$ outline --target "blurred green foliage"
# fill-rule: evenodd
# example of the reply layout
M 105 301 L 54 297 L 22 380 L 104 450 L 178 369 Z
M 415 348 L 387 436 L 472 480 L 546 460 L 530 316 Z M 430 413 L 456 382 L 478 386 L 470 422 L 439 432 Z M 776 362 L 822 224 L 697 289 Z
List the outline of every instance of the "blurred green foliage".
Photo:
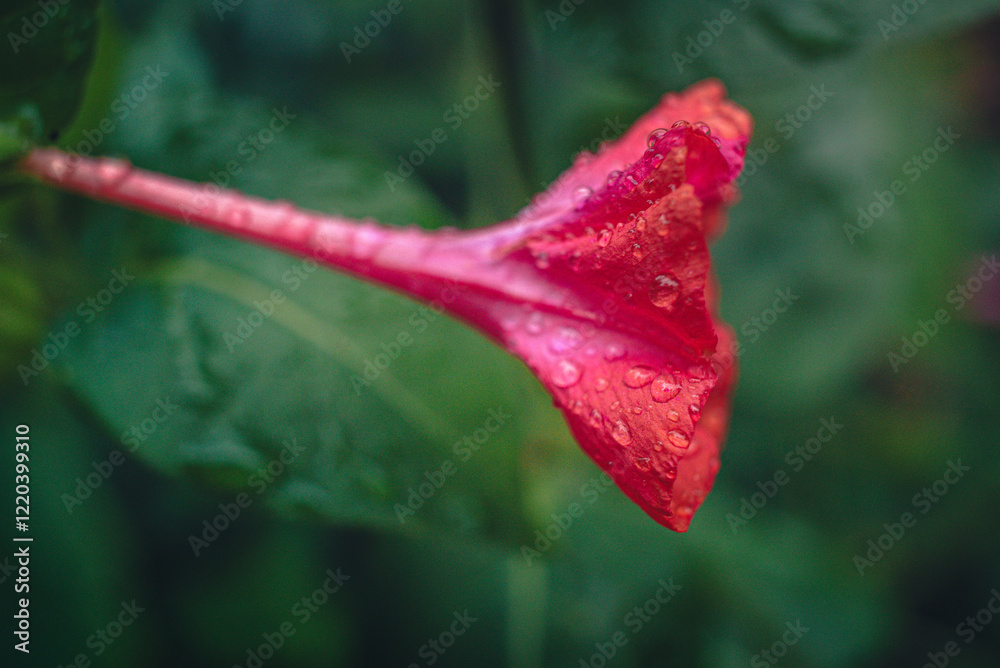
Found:
M 480 336 L 423 306 L 287 256 L 6 178 L 0 198 L 0 430 L 32 426 L 32 665 L 69 665 L 80 653 L 95 665 L 262 665 L 691 666 L 771 665 L 762 649 L 786 666 L 917 666 L 955 641 L 954 666 L 994 666 L 1000 651 L 1000 619 L 972 635 L 958 624 L 987 605 L 1000 583 L 997 536 L 998 335 L 982 316 L 1000 296 L 988 280 L 971 307 L 947 299 L 997 247 L 1000 94 L 999 3 L 968 0 L 948 3 L 731 0 L 694 3 L 641 1 L 614 8 L 595 2 L 202 2 L 118 0 L 94 11 L 93 3 L 14 3 L 0 14 L 6 42 L 0 60 L 0 158 L 9 159 L 37 140 L 82 153 L 125 156 L 141 167 L 316 209 L 399 224 L 476 227 L 509 217 L 563 170 L 576 152 L 616 135 L 663 94 L 712 75 L 757 121 L 740 201 L 713 252 L 726 317 L 743 343 L 740 383 L 719 481 L 686 535 L 667 532 L 601 480 L 530 373 Z M 940 308 L 949 318 L 896 372 L 887 354 L 900 353 Z M 108 645 L 98 635 L 133 598 L 145 610 Z M 401 184 L 387 180 L 435 132 L 446 135 Z M 481 105 L 456 111 L 483 76 L 501 83 Z M 48 17 L 24 46 L 12 39 L 38 11 Z M 843 425 L 828 442 L 813 441 L 825 419 Z M 937 483 L 958 459 L 970 470 L 953 483 Z M 769 310 L 788 291 L 795 297 L 786 313 Z M 115 273 L 129 278 L 120 294 L 109 289 Z M 490 416 L 508 415 L 497 430 L 484 428 Z M 928 153 L 948 130 L 958 139 Z M 13 470 L 13 450 L 4 448 L 3 471 Z M 873 216 L 859 233 L 859 207 Z

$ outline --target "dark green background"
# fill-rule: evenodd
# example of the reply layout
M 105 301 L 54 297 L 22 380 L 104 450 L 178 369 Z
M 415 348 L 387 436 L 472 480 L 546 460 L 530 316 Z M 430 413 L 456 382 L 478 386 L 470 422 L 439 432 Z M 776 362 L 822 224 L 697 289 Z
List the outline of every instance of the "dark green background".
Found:
M 747 666 L 796 622 L 809 629 L 779 662 L 786 666 L 920 666 L 952 640 L 961 650 L 950 666 L 995 666 L 1000 655 L 1000 618 L 967 643 L 955 627 L 987 604 L 1000 584 L 998 410 L 1000 283 L 987 282 L 974 303 L 958 312 L 946 296 L 1000 246 L 997 176 L 1000 165 L 1000 3 L 981 1 L 629 2 L 502 2 L 400 1 L 400 10 L 348 63 L 342 48 L 389 3 L 247 0 L 221 15 L 212 2 L 122 1 L 103 5 L 97 22 L 87 2 L 71 2 L 17 55 L 6 37 L 38 3 L 15 2 L 0 15 L 0 157 L 11 158 L 31 140 L 77 150 L 106 121 L 94 154 L 124 156 L 140 167 L 205 182 L 234 162 L 233 188 L 319 210 L 398 224 L 477 227 L 508 218 L 565 169 L 579 149 L 618 132 L 666 93 L 713 75 L 754 115 L 757 162 L 712 256 L 722 287 L 722 311 L 744 345 L 732 420 L 718 481 L 686 535 L 662 529 L 617 491 L 590 482 L 600 472 L 575 445 L 549 398 L 524 367 L 470 330 L 392 294 L 322 270 L 290 280 L 301 260 L 63 194 L 7 175 L 0 184 L 0 427 L 3 470 L 12 474 L 14 425 L 26 422 L 32 433 L 32 654 L 13 665 L 66 666 L 82 652 L 97 666 L 245 666 L 248 652 L 287 621 L 296 629 L 265 666 L 427 666 L 420 647 L 465 610 L 477 620 L 435 666 L 580 666 L 621 630 L 628 640 L 608 666 Z M 458 471 L 403 525 L 393 508 L 447 459 Z M 188 540 L 242 492 L 252 503 L 196 558 Z M 384 175 L 438 127 L 448 136 L 402 185 L 390 190 Z M 897 374 L 887 357 L 942 307 L 950 319 Z M 71 323 L 82 330 L 40 375 L 23 382 L 17 368 Z M 917 522 L 861 576 L 853 560 L 907 511 Z M 133 599 L 145 610 L 100 657 L 86 641 Z M 843 229 L 896 180 L 907 188 L 854 244 Z M 306 623 L 292 609 L 338 567 L 351 579 Z M 730 515 L 780 469 L 790 478 L 750 521 L 733 529 Z M 404 331 L 414 339 L 370 386 L 356 393 L 354 377 Z M 452 448 L 499 408 L 511 418 L 466 462 Z M 240 322 L 275 288 L 287 299 L 245 343 L 231 344 Z M 800 471 L 785 458 L 831 417 L 844 426 Z M 64 497 L 118 449 L 126 460 L 70 513 Z M 457 128 L 443 115 L 491 74 L 501 86 Z M 583 511 L 537 560 L 521 551 L 576 502 Z M 252 472 L 277 458 L 289 438 L 305 449 L 260 495 Z M 122 434 L 151 416 L 158 398 L 179 406 L 131 453 Z M 959 137 L 915 182 L 904 169 L 948 127 Z M 122 268 L 136 278 L 94 318 L 84 306 Z M 970 470 L 935 504 L 913 504 L 959 458 Z M 638 629 L 627 615 L 656 594 L 661 579 L 681 589 Z M 295 115 L 269 144 L 251 152 L 240 145 L 268 125 L 276 108 Z M 157 65 L 169 74 L 132 107 L 121 103 Z M 786 289 L 798 298 L 764 330 L 754 324 Z M 786 124 L 816 89 L 833 93 L 798 126 Z M 710 44 L 681 68 L 675 56 L 699 38 Z M 1 573 L 5 617 L 13 613 L 12 578 Z M 10 510 L 13 484 L 0 485 Z

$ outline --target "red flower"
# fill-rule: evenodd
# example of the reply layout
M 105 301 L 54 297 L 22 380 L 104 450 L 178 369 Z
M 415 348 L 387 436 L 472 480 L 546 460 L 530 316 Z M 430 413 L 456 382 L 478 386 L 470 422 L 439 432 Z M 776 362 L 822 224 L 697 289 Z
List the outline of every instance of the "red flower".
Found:
M 728 395 L 735 375 L 730 355 L 732 333 L 715 319 L 717 291 L 711 283 L 706 239 L 721 232 L 725 208 L 738 196 L 732 181 L 741 169 L 752 121 L 745 111 L 726 100 L 722 84 L 707 80 L 678 95 L 667 95 L 620 138 L 594 154 L 582 153 L 562 176 L 512 221 L 475 231 L 400 229 L 333 218 L 129 168 L 119 161 L 78 159 L 53 150 L 34 150 L 22 164 L 23 170 L 68 189 L 266 243 L 297 254 L 315 256 L 328 264 L 426 300 L 436 299 L 448 285 L 460 287 L 449 309 L 522 359 L 549 389 L 583 449 L 650 516 L 673 530 L 684 531 L 714 481 L 729 413 Z

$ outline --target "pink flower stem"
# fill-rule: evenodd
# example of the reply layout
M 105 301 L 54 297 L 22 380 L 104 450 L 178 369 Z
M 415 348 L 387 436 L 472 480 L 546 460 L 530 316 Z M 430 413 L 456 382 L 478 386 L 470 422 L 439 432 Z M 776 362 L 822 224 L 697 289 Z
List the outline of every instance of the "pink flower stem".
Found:
M 49 147 L 32 150 L 19 165 L 22 172 L 58 188 L 146 213 L 249 240 L 304 257 L 428 301 L 436 300 L 449 285 L 459 292 L 470 289 L 481 298 L 494 291 L 483 282 L 483 259 L 494 247 L 481 235 L 444 230 L 432 233 L 418 228 L 391 228 L 369 220 L 360 221 L 298 209 L 287 202 L 263 200 L 209 184 L 200 184 L 135 168 L 128 162 L 116 159 L 79 157 Z M 474 298 L 452 310 L 481 326 L 486 322 L 481 316 L 486 303 Z

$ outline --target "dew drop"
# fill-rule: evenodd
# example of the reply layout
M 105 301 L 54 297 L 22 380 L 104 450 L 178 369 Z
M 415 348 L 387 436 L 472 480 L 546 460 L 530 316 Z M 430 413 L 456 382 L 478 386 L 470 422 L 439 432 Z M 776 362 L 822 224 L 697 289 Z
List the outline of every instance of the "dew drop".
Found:
M 679 120 L 672 124 L 672 128 L 686 128 L 690 126 L 689 122 L 685 120 Z
M 611 432 L 611 436 L 619 445 L 626 446 L 632 443 L 632 436 L 627 426 L 624 421 L 620 420 L 615 423 L 615 424 Z
M 632 412 L 636 415 L 641 415 L 643 411 L 641 407 L 637 406 L 633 407 Z
M 535 312 L 528 317 L 525 328 L 528 333 L 534 335 L 540 334 L 543 328 L 543 319 L 540 313 Z
M 689 412 L 693 420 L 697 422 L 701 416 L 701 408 L 696 404 L 691 404 L 689 407 Z
M 597 239 L 597 243 L 599 247 L 603 248 L 607 246 L 610 242 L 612 238 L 613 234 L 611 230 L 605 229 L 599 235 Z
M 608 174 L 607 181 L 607 185 L 611 186 L 621 178 L 622 172 L 618 170 L 613 170 Z
M 552 374 L 552 382 L 556 387 L 565 389 L 576 385 L 580 380 L 582 373 L 580 366 L 569 360 L 563 359 L 558 362 L 555 367 Z
M 645 231 L 647 223 L 645 217 L 640 214 L 635 222 L 635 229 L 641 232 Z
M 627 371 L 624 378 L 624 384 L 630 388 L 637 389 L 645 386 L 651 383 L 658 373 L 655 369 L 645 365 L 637 365 Z
M 656 440 L 653 446 L 654 451 L 659 452 L 663 451 L 663 442 L 659 440 Z
M 572 200 L 576 208 L 580 208 L 593 193 L 591 188 L 584 186 L 576 189 L 573 193 Z
M 602 392 L 607 389 L 609 384 L 606 378 L 598 378 L 595 383 L 595 390 L 598 392 Z
M 635 458 L 634 463 L 635 468 L 641 472 L 647 472 L 651 469 L 650 458 Z
M 657 276 L 653 279 L 653 283 L 649 291 L 649 296 L 652 303 L 656 306 L 662 308 L 669 308 L 673 306 L 677 299 L 679 294 L 679 285 L 678 281 L 668 274 L 662 274 Z
M 607 348 L 605 352 L 605 359 L 610 362 L 616 361 L 622 359 L 626 353 L 624 346 L 616 343 L 612 343 Z
M 670 410 L 667 414 L 667 419 L 673 422 L 677 422 L 680 420 L 680 416 L 678 412 L 674 410 Z
M 603 417 L 597 409 L 593 409 L 589 416 L 589 422 L 592 427 L 596 428 L 600 427 L 603 423 Z
M 641 260 L 643 257 L 643 252 L 641 244 L 635 242 L 632 247 L 633 255 L 637 260 Z
M 665 477 L 672 480 L 676 478 L 677 472 L 675 467 L 669 467 L 662 470 Z
M 707 136 L 711 134 L 711 131 L 709 127 L 706 123 L 700 121 L 693 124 L 693 128 L 698 131 L 706 135 Z
M 710 137 L 712 141 L 717 147 L 721 147 L 722 142 L 720 138 L 715 136 Z
M 97 174 L 102 186 L 106 188 L 114 188 L 119 186 L 132 173 L 132 167 L 130 163 L 124 161 L 105 159 L 100 162 L 97 167 Z
M 647 140 L 647 145 L 650 149 L 654 148 L 656 144 L 663 136 L 667 134 L 667 130 L 663 128 L 659 128 L 654 130 L 648 135 Z
M 549 341 L 548 346 L 550 351 L 558 355 L 574 350 L 582 344 L 583 338 L 579 331 L 570 327 L 561 327 L 556 333 L 554 337 Z
M 690 438 L 684 433 L 678 430 L 672 430 L 667 433 L 668 438 L 672 445 L 679 449 L 687 449 L 690 443 Z
M 669 376 L 656 378 L 651 388 L 651 394 L 654 401 L 661 403 L 667 402 L 676 397 L 680 390 L 680 386 Z
M 630 174 L 626 176 L 626 180 L 633 186 L 638 186 L 638 182 L 634 176 Z
M 611 404 L 610 409 L 612 411 L 618 411 L 621 405 L 619 401 L 616 401 Z

